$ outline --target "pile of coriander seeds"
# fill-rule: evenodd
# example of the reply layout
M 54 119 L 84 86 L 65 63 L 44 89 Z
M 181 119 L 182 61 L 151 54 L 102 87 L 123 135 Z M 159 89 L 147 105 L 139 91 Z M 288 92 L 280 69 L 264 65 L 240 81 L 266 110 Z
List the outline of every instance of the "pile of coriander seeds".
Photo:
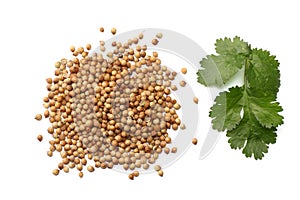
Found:
M 83 177 L 83 171 L 93 172 L 95 168 L 110 169 L 118 165 L 122 166 L 124 170 L 128 171 L 130 180 L 139 175 L 139 169 L 147 170 L 151 167 L 157 171 L 158 175 L 163 176 L 163 172 L 160 166 L 155 164 L 161 153 L 177 153 L 177 148 L 168 146 L 173 142 L 167 130 L 177 130 L 185 127 L 177 113 L 181 106 L 171 95 L 172 91 L 178 89 L 172 82 L 176 76 L 176 72 L 163 65 L 157 52 L 147 53 L 147 45 L 140 44 L 143 38 L 142 33 L 135 37 L 130 39 L 126 43 L 114 42 L 110 44 L 100 41 L 100 52 L 90 52 L 92 46 L 88 43 L 86 47 L 70 48 L 73 58 L 69 59 L 64 58 L 55 63 L 54 77 L 46 79 L 48 94 L 44 99 L 44 118 L 48 118 L 51 124 L 46 131 L 52 136 L 47 154 L 51 158 L 56 151 L 61 155 L 61 161 L 53 171 L 54 176 L 62 172 L 68 173 L 70 169 L 76 168 L 79 172 L 79 177 Z M 159 40 L 164 36 L 159 32 L 151 41 L 153 45 L 159 44 Z M 114 50 L 106 53 L 105 45 L 111 45 Z M 38 114 L 35 119 L 41 120 L 42 116 Z M 116 34 L 116 28 L 111 29 L 112 34 Z M 42 141 L 43 137 L 39 135 L 37 140 Z M 182 73 L 186 74 L 186 69 L 182 69 Z M 102 26 L 99 31 L 104 32 Z M 182 87 L 186 86 L 183 81 Z

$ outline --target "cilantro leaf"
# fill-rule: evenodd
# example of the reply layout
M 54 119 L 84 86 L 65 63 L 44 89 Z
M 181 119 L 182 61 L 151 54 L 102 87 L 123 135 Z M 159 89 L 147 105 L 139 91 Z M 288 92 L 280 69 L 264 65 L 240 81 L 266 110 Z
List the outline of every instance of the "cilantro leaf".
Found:
M 240 54 L 245 56 L 249 55 L 251 51 L 250 48 L 250 47 L 247 42 L 245 42 L 238 37 L 237 36 L 235 36 L 232 41 L 230 38 L 219 39 L 217 40 L 215 45 L 216 47 L 216 52 L 221 55 L 235 55 Z
M 207 86 L 220 86 L 230 80 L 235 73 L 244 67 L 244 85 L 239 87 L 233 87 L 226 91 L 220 93 L 215 99 L 215 103 L 211 108 L 209 115 L 212 119 L 213 128 L 219 131 L 227 131 L 228 141 L 232 149 L 242 149 L 243 154 L 247 157 L 253 157 L 256 159 L 261 159 L 268 152 L 269 144 L 275 144 L 277 135 L 276 132 L 278 126 L 283 124 L 283 117 L 279 114 L 283 109 L 276 100 L 280 85 L 280 81 L 279 62 L 267 51 L 260 49 L 251 49 L 249 44 L 237 37 L 232 40 L 227 38 L 217 40 L 216 45 L 216 52 L 220 55 L 210 55 L 200 61 L 200 63 L 204 69 L 200 69 L 197 73 L 198 77 L 198 82 Z
M 253 155 L 255 159 L 262 159 L 264 153 L 268 153 L 269 144 L 272 144 L 276 142 L 276 128 L 272 127 L 273 128 L 268 128 L 264 127 L 257 121 L 255 117 L 247 111 L 245 111 L 244 116 L 238 127 L 234 130 L 228 131 L 226 135 L 230 138 L 228 141 L 230 144 L 231 148 L 236 149 L 242 149 L 243 147 L 243 152 L 247 158 Z
M 212 120 L 213 126 L 213 128 L 219 131 L 224 131 L 225 129 L 230 130 L 236 127 L 236 125 L 240 122 L 241 118 L 240 114 L 242 109 L 243 103 L 243 94 L 240 87 L 230 88 L 229 92 L 221 92 L 217 98 L 216 96 L 215 102 L 216 102 L 210 112 L 210 117 L 214 119 Z
M 203 69 L 201 69 L 197 72 L 198 78 L 198 82 L 206 86 L 217 86 L 219 87 L 226 83 L 244 66 L 245 56 L 250 53 L 250 49 L 249 45 L 238 37 L 235 37 L 233 40 L 226 38 L 223 40 L 217 40 L 216 45 L 216 50 L 219 55 L 210 55 L 200 61 L 200 65 L 201 65 Z
M 250 62 L 252 66 L 251 67 L 247 72 L 247 77 L 250 87 L 254 88 L 257 87 L 261 90 L 265 91 L 266 95 L 275 95 L 275 98 L 278 91 L 280 84 L 280 73 L 278 69 L 279 63 L 276 59 L 275 61 L 275 56 L 271 56 L 269 52 L 259 49 L 253 49 L 252 52 Z
M 279 103 L 275 101 L 275 98 L 271 96 L 263 96 L 262 92 L 258 92 L 256 89 L 253 93 L 250 88 L 248 91 L 249 105 L 251 111 L 254 115 L 261 125 L 267 127 L 267 128 L 276 127 L 279 125 L 283 124 L 283 118 L 281 115 L 277 114 L 283 110 Z

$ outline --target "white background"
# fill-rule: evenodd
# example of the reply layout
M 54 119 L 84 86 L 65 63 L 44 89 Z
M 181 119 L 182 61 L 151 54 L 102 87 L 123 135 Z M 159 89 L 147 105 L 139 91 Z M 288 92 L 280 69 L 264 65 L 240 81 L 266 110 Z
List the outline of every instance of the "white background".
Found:
M 153 199 L 197 199 L 299 199 L 300 169 L 299 101 L 297 97 L 299 76 L 299 40 L 300 32 L 298 28 L 300 16 L 297 1 L 227 1 L 223 0 L 219 1 L 157 1 L 62 1 L 27 1 L 1 1 L 0 6 L 0 83 L 1 95 L 0 104 L 1 122 L 0 199 Z M 90 42 L 96 47 L 101 37 L 110 38 L 108 31 L 101 36 L 98 29 L 102 25 L 107 30 L 114 26 L 121 32 L 138 28 L 153 27 L 170 29 L 182 33 L 197 42 L 209 53 L 214 53 L 214 43 L 217 38 L 239 35 L 254 46 L 270 50 L 280 61 L 281 79 L 282 83 L 278 99 L 284 108 L 285 124 L 279 128 L 277 144 L 270 146 L 269 152 L 261 162 L 245 158 L 240 151 L 231 150 L 224 134 L 212 153 L 205 160 L 198 160 L 200 146 L 194 146 L 178 161 L 166 170 L 163 178 L 153 174 L 140 176 L 133 181 L 128 180 L 127 175 L 110 170 L 97 170 L 92 174 L 86 174 L 83 179 L 79 179 L 77 173 L 64 174 L 55 178 L 51 173 L 57 161 L 46 156 L 47 142 L 39 143 L 35 138 L 47 126 L 33 120 L 34 115 L 42 110 L 42 98 L 45 93 L 45 78 L 53 74 L 53 63 L 62 57 L 70 56 L 68 50 L 70 45 L 80 46 Z

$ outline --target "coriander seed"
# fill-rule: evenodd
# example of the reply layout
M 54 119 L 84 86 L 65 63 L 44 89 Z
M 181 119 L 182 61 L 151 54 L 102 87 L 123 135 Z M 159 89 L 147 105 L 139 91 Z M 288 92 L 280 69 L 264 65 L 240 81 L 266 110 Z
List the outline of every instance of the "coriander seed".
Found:
M 186 82 L 184 81 L 180 81 L 180 83 L 179 83 L 181 87 L 185 87 L 186 86 Z
M 181 68 L 181 72 L 182 74 L 186 74 L 187 72 L 187 68 Z
M 159 170 L 158 173 L 159 176 L 163 177 L 164 174 L 162 170 Z
M 134 179 L 134 175 L 133 174 L 129 174 L 128 177 L 131 181 L 132 180 Z
M 176 153 L 177 151 L 177 147 L 173 147 L 171 150 L 172 153 Z
M 42 135 L 38 135 L 37 137 L 38 141 L 42 142 L 41 141 L 43 140 L 43 136 Z
M 57 176 L 59 174 L 59 170 L 58 169 L 54 169 L 52 172 L 53 175 Z
M 198 104 L 198 98 L 196 97 L 194 97 L 193 100 L 195 104 Z
M 41 114 L 37 114 L 35 117 L 36 120 L 39 121 L 42 119 L 42 115 Z
M 153 45 L 157 45 L 159 41 L 157 39 L 153 39 L 152 42 Z
M 196 145 L 197 145 L 198 140 L 196 139 L 198 138 L 193 138 L 192 141 L 193 144 Z
M 117 28 L 112 28 L 111 31 L 112 34 L 115 35 L 117 30 L 115 29 Z

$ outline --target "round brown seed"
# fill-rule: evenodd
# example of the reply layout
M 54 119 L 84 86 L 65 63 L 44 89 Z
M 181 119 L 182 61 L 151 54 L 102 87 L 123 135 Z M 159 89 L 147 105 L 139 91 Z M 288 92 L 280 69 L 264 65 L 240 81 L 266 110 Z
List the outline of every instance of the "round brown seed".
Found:
M 134 175 L 133 174 L 129 174 L 128 177 L 129 179 L 133 180 L 134 179 Z
M 37 114 L 35 117 L 36 120 L 39 121 L 42 119 L 42 115 L 41 114 Z
M 134 171 L 132 174 L 136 177 L 140 176 L 139 175 L 139 172 L 138 171 Z
M 164 174 L 162 170 L 159 170 L 158 173 L 159 176 L 163 177 Z
M 111 31 L 112 34 L 115 35 L 117 31 L 116 28 L 112 28 Z
M 196 97 L 194 97 L 193 100 L 195 104 L 198 104 L 198 98 Z
M 43 136 L 42 135 L 38 135 L 37 137 L 38 141 L 42 142 L 41 141 L 43 140 Z
M 193 138 L 192 141 L 193 144 L 196 145 L 197 145 L 198 140 L 196 139 L 198 138 Z
M 54 169 L 52 172 L 53 175 L 57 176 L 59 174 L 59 170 L 58 169 Z

